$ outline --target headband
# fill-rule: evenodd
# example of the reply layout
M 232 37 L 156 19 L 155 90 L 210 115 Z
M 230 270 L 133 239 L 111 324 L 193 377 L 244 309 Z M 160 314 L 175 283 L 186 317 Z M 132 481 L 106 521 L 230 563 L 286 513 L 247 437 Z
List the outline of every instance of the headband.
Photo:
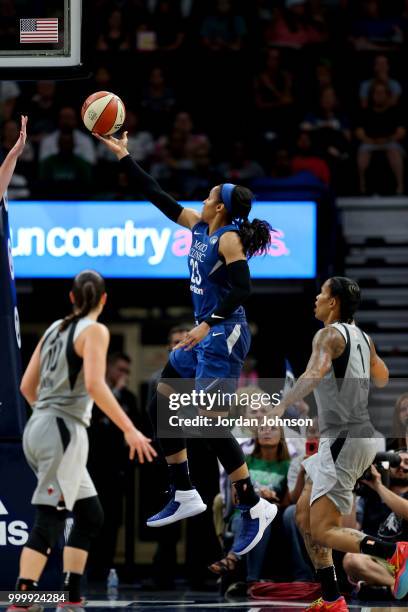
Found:
M 231 183 L 224 183 L 221 187 L 220 197 L 222 202 L 225 206 L 228 212 L 232 215 L 232 195 L 236 185 Z

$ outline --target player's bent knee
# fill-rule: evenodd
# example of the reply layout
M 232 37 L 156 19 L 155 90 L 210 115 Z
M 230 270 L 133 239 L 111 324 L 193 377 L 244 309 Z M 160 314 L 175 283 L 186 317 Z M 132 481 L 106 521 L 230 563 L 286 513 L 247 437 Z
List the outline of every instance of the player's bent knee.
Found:
M 73 510 L 74 520 L 74 524 L 67 543 L 69 547 L 81 549 L 89 552 L 92 541 L 98 536 L 103 524 L 104 518 L 104 514 L 102 506 L 98 497 L 94 496 L 76 502 Z
M 358 553 L 346 553 L 343 559 L 343 567 L 346 573 L 350 575 L 354 574 L 361 566 L 362 561 L 361 557 L 363 556 Z
M 58 510 L 54 506 L 38 505 L 36 509 L 35 517 L 33 526 L 26 544 L 26 547 L 42 554 L 48 556 L 62 534 L 64 529 L 66 514 L 66 510 Z

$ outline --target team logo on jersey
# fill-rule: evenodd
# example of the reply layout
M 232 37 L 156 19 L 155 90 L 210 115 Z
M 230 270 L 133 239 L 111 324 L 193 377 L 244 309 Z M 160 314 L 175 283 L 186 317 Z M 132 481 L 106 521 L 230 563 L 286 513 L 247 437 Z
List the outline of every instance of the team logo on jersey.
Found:
M 217 243 L 218 239 L 218 238 L 219 237 L 215 236 L 210 239 L 210 243 L 211 245 L 215 245 Z
M 51 484 L 49 484 L 47 488 L 47 492 L 50 497 L 53 494 L 55 490 L 53 485 Z

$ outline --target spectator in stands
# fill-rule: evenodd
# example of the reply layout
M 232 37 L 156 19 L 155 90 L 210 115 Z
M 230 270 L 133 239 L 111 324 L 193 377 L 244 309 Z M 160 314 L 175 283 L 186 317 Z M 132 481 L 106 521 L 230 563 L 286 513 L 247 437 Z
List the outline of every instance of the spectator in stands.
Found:
M 360 103 L 363 109 L 368 107 L 369 93 L 375 83 L 380 82 L 387 86 L 391 93 L 392 101 L 391 99 L 393 105 L 397 105 L 402 93 L 402 88 L 399 82 L 390 77 L 390 66 L 388 57 L 382 54 L 376 56 L 374 60 L 373 71 L 373 77 L 361 83 L 359 93 Z
M 209 192 L 214 184 L 218 184 L 222 182 L 222 178 L 212 162 L 211 151 L 211 147 L 207 140 L 196 145 L 193 149 L 191 154 L 193 165 L 191 173 L 186 178 L 184 182 L 184 192 L 186 197 L 193 200 L 203 200 L 207 197 Z
M 36 90 L 31 100 L 30 107 L 30 140 L 37 143 L 48 134 L 56 130 L 58 113 L 56 94 L 56 81 L 42 80 L 36 82 Z
M 339 161 L 347 155 L 351 138 L 351 134 L 349 123 L 340 110 L 338 99 L 334 88 L 329 86 L 322 90 L 317 111 L 306 116 L 301 124 L 301 129 L 312 132 L 313 134 L 316 150 L 329 162 Z
M 231 0 L 216 0 L 215 12 L 205 18 L 202 24 L 201 31 L 201 42 L 208 51 L 213 52 L 233 52 L 240 51 L 243 47 L 247 32 L 246 24 L 242 16 L 236 14 L 233 6 Z
M 404 190 L 404 152 L 401 143 L 407 134 L 398 108 L 393 105 L 391 92 L 385 84 L 379 82 L 374 84 L 370 91 L 368 107 L 361 112 L 356 132 L 356 136 L 360 144 L 357 157 L 360 189 L 361 194 L 366 193 L 366 174 L 374 152 L 384 152 L 396 181 L 396 194 L 402 194 Z
M 185 36 L 182 27 L 180 8 L 173 0 L 157 0 L 152 20 L 153 27 L 156 35 L 157 50 L 162 51 L 176 51 L 182 46 Z
M 173 129 L 169 137 L 167 145 L 161 150 L 161 161 L 152 164 L 151 169 L 151 175 L 159 181 L 164 189 L 172 193 L 176 199 L 184 197 L 185 189 L 185 181 L 192 171 L 193 167 L 193 161 L 187 150 L 187 140 L 186 135 L 182 131 Z
M 272 128 L 277 131 L 281 131 L 282 127 L 292 120 L 294 100 L 293 89 L 293 75 L 283 67 L 281 51 L 278 49 L 268 49 L 267 56 L 264 68 L 257 76 L 254 83 L 255 95 L 256 116 L 259 123 L 259 127 L 263 132 Z
M 402 43 L 403 39 L 402 32 L 399 27 L 398 20 L 394 18 L 384 17 L 381 14 L 380 4 L 379 0 L 362 0 L 361 5 L 361 15 L 351 26 L 351 40 L 356 50 L 383 50 L 395 48 L 396 45 Z
M 383 484 L 380 474 L 373 465 L 371 469 L 373 477 L 370 481 L 364 481 L 366 489 L 363 496 L 358 497 L 357 512 L 357 520 L 359 528 L 369 535 L 376 537 L 391 543 L 408 539 L 408 451 L 400 451 L 401 463 L 398 468 L 390 468 L 390 480 L 389 485 Z M 354 553 L 347 553 L 343 560 L 343 566 L 351 582 L 359 588 L 364 585 L 378 585 L 392 587 L 394 583 L 393 567 L 379 561 L 371 556 Z
M 254 450 L 247 458 L 247 464 L 257 492 L 260 496 L 277 505 L 282 509 L 288 505 L 289 501 L 287 486 L 287 478 L 290 462 L 290 458 L 282 427 L 258 427 Z M 259 580 L 262 576 L 262 571 L 272 530 L 274 523 L 268 527 L 261 541 L 244 558 L 247 564 L 247 583 Z M 231 552 L 224 558 L 212 564 L 209 569 L 213 572 L 220 575 L 233 572 L 240 560 L 238 556 Z M 230 519 L 230 528 L 235 538 L 239 533 L 241 517 L 232 509 L 232 515 Z
M 42 193 L 49 193 L 56 197 L 63 197 L 67 194 L 82 194 L 86 193 L 90 190 L 92 183 L 92 168 L 91 164 L 75 153 L 75 146 L 73 132 L 60 132 L 57 144 L 57 153 L 49 155 L 40 162 L 39 172 L 39 176 L 42 187 L 41 189 Z
M 209 141 L 207 135 L 200 133 L 196 133 L 194 129 L 194 125 L 192 117 L 190 113 L 186 111 L 179 111 L 176 116 L 173 125 L 173 129 L 184 135 L 186 142 L 186 151 L 188 155 L 193 155 L 196 148 L 200 145 L 204 145 L 209 147 Z M 163 135 L 157 142 L 156 154 L 159 156 L 162 154 L 162 150 L 168 145 L 169 135 Z
M 111 71 L 109 70 L 107 66 L 101 65 L 95 71 L 94 77 L 95 87 L 95 91 L 113 91 L 113 80 Z
M 91 571 L 95 577 L 106 578 L 110 568 L 114 566 L 114 561 L 119 528 L 123 521 L 123 505 L 126 487 L 126 480 L 134 477 L 133 467 L 134 463 L 128 461 L 128 452 L 122 436 L 117 434 L 110 420 L 95 406 L 93 411 L 91 425 L 88 431 L 90 442 L 90 448 L 88 468 L 98 489 L 98 493 L 103 507 L 105 518 L 102 530 L 95 541 L 90 558 Z M 140 411 L 137 398 L 133 392 L 128 388 L 131 371 L 131 358 L 124 352 L 115 352 L 108 354 L 106 374 L 106 381 L 121 406 L 136 427 L 140 430 L 146 431 L 146 421 Z
M 388 441 L 387 448 L 392 449 L 408 448 L 408 437 L 407 433 L 408 429 L 408 393 L 404 393 L 397 398 L 394 410 L 393 419 L 393 428 L 392 432 L 393 438 Z
M 308 13 L 308 0 L 286 0 L 284 9 L 265 31 L 265 42 L 268 44 L 273 44 L 295 49 L 300 49 L 306 45 L 322 43 L 327 39 L 327 29 L 325 23 L 314 19 Z
M 257 369 L 256 371 L 257 361 L 253 354 L 248 354 L 245 360 L 243 365 L 238 383 L 238 388 L 244 387 L 248 385 L 258 385 L 259 375 Z
M 297 145 L 296 151 L 292 161 L 292 175 L 304 171 L 308 171 L 325 184 L 328 185 L 330 181 L 330 171 L 327 162 L 318 155 L 315 150 L 312 135 L 309 131 L 302 130 L 299 134 L 296 145 Z
M 85 134 L 78 129 L 78 122 L 76 110 L 71 107 L 62 107 L 59 113 L 58 120 L 58 129 L 48 135 L 40 142 L 39 155 L 39 161 L 41 162 L 45 160 L 49 157 L 57 154 L 59 150 L 60 136 L 64 134 L 72 135 L 74 149 L 73 150 L 74 155 L 92 166 L 96 164 L 96 153 L 94 143 L 91 137 Z M 66 140 L 66 144 L 70 141 Z
M 241 140 L 236 140 L 232 145 L 231 150 L 228 156 L 228 161 L 223 162 L 218 166 L 219 171 L 225 182 L 230 182 L 234 183 L 247 184 L 252 180 L 260 177 L 264 175 L 264 172 L 260 164 L 250 157 L 246 143 Z
M 121 10 L 116 9 L 111 12 L 105 25 L 103 33 L 100 34 L 96 44 L 96 49 L 99 51 L 108 51 L 111 53 L 130 50 L 130 37 L 125 25 Z
M 21 90 L 18 84 L 14 81 L 0 81 L 0 120 L 6 121 L 12 118 L 16 112 L 17 100 L 21 94 Z
M 170 119 L 170 115 L 174 108 L 175 104 L 175 96 L 173 91 L 166 81 L 163 70 L 159 67 L 154 67 L 150 73 L 147 85 L 144 88 L 142 94 L 142 107 L 146 117 L 147 127 L 157 136 L 163 134 L 168 130 Z
M 127 109 L 126 114 L 126 120 L 123 129 L 128 131 L 128 149 L 133 158 L 138 162 L 145 162 L 150 159 L 154 152 L 155 147 L 152 134 L 141 126 L 141 118 L 138 109 Z M 97 148 L 97 155 L 99 160 L 103 160 L 109 162 L 117 162 L 116 158 L 102 143 L 98 143 Z

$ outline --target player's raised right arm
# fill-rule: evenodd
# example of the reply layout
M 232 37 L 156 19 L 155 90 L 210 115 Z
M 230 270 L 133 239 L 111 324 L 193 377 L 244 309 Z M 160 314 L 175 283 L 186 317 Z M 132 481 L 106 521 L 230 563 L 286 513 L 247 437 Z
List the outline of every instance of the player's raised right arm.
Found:
M 138 191 L 141 193 L 166 215 L 170 220 L 190 229 L 200 220 L 200 216 L 198 212 L 192 209 L 184 208 L 170 195 L 161 188 L 158 182 L 141 168 L 131 157 L 127 149 L 127 132 L 124 132 L 121 138 L 117 139 L 112 136 L 104 137 L 97 134 L 94 134 L 97 139 L 104 143 L 107 148 L 115 154 L 120 162 L 121 168 L 128 176 L 131 182 L 137 186 Z

